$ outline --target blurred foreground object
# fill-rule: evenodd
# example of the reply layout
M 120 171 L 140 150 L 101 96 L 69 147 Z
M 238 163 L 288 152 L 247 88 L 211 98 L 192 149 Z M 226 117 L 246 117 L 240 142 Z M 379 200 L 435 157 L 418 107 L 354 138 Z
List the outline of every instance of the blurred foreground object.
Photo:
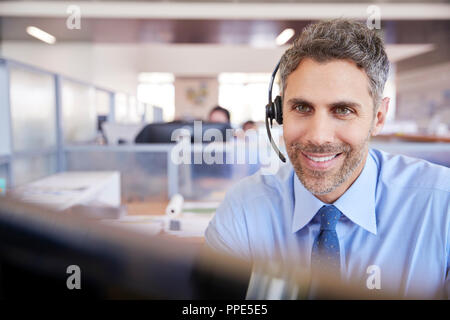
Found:
M 157 237 L 105 224 L 89 218 L 81 211 L 64 214 L 32 204 L 25 203 L 7 197 L 0 199 L 0 298 L 13 298 L 35 297 L 44 298 L 112 298 L 183 299 L 212 298 L 201 295 L 209 291 L 202 288 L 203 283 L 212 284 L 208 279 L 214 278 L 219 289 L 213 291 L 217 296 L 225 299 L 234 298 L 244 298 L 248 280 L 248 270 L 243 262 L 233 258 L 210 254 L 204 258 L 199 258 L 201 245 L 183 242 L 167 237 Z M 81 288 L 77 290 L 69 290 L 65 283 L 70 275 L 67 271 L 69 266 L 77 266 L 81 271 Z
M 65 214 L 5 197 L 0 199 L 0 298 L 16 298 L 33 297 L 46 298 L 157 299 L 245 299 L 304 299 L 309 281 L 308 274 L 292 265 L 279 263 L 275 261 L 254 261 L 253 268 L 251 263 L 230 256 L 217 253 L 198 244 L 180 241 L 169 237 L 153 236 L 99 223 L 83 214 L 89 208 Z M 374 293 L 363 290 L 360 283 L 340 283 L 324 274 L 321 278 L 321 291 L 327 296 L 316 296 L 317 299 L 375 299 L 398 298 L 383 291 Z M 78 267 L 81 272 L 81 289 L 68 289 L 69 266 Z

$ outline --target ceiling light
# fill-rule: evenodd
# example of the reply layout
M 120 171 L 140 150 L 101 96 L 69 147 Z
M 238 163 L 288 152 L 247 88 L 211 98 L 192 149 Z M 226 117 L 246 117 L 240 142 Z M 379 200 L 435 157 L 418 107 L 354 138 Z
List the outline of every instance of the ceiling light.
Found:
M 295 33 L 295 32 L 292 28 L 288 28 L 284 30 L 277 36 L 276 40 L 276 44 L 280 46 L 285 44 L 288 40 L 292 38 Z
M 56 38 L 52 35 L 36 27 L 32 26 L 28 26 L 26 30 L 28 34 L 40 40 L 49 44 L 53 44 L 56 42 Z

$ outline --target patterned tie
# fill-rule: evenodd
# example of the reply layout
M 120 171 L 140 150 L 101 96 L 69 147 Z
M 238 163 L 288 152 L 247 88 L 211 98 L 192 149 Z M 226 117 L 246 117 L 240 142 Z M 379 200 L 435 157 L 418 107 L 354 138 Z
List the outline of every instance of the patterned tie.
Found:
M 321 225 L 319 234 L 313 245 L 311 259 L 311 288 L 314 294 L 320 293 L 315 289 L 321 279 L 317 273 L 324 273 L 329 276 L 340 280 L 340 249 L 339 242 L 336 231 L 336 225 L 342 213 L 333 205 L 328 205 L 322 207 L 317 213 L 319 216 Z

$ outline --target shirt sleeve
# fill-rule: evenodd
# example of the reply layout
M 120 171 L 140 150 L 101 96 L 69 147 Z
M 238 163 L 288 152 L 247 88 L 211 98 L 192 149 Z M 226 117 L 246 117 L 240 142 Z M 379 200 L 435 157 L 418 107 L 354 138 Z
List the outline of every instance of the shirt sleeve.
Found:
M 205 241 L 207 245 L 213 249 L 232 255 L 245 260 L 251 260 L 251 257 L 249 245 L 247 225 L 245 217 L 245 211 L 243 205 L 233 196 L 232 189 L 230 194 L 229 192 L 217 210 L 214 217 L 210 223 L 205 233 Z

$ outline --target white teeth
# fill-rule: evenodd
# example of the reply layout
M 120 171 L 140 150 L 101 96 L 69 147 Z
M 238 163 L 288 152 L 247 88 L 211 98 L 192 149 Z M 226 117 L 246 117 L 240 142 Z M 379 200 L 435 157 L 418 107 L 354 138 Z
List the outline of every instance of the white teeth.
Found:
M 310 159 L 316 162 L 323 162 L 328 161 L 336 157 L 337 155 L 338 154 L 330 156 L 324 157 L 314 157 L 307 155 L 306 156 Z

